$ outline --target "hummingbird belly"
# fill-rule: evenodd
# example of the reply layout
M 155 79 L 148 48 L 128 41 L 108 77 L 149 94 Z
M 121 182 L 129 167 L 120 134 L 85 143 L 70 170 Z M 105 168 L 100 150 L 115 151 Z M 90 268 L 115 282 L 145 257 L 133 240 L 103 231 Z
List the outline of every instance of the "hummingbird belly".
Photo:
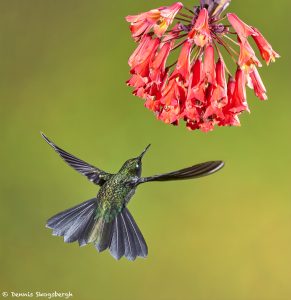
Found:
M 135 188 L 129 187 L 123 184 L 111 184 L 108 182 L 102 186 L 97 195 L 98 203 L 97 211 L 96 213 L 96 217 L 100 217 L 105 218 L 105 222 L 110 222 L 114 220 L 114 219 L 122 210 L 126 206 L 130 199 L 135 193 Z

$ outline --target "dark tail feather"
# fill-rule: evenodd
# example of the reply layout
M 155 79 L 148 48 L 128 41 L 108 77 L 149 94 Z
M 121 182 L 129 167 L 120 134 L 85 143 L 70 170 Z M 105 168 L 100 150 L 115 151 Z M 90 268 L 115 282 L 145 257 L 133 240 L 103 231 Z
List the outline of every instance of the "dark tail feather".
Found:
M 70 243 L 78 241 L 80 246 L 90 243 L 95 243 L 96 249 L 100 252 L 109 248 L 112 256 L 118 260 L 123 256 L 130 260 L 134 260 L 138 257 L 146 257 L 148 253 L 147 245 L 137 225 L 127 208 L 124 208 L 116 217 L 112 222 L 106 222 L 104 218 L 96 218 L 96 212 L 98 203 L 96 197 L 67 210 L 59 213 L 48 220 L 46 226 L 49 228 L 53 229 L 53 235 L 64 236 L 64 241 Z
M 110 247 L 110 252 L 113 257 L 118 260 L 124 255 L 125 251 L 124 241 L 122 227 L 121 215 L 120 214 L 114 219 L 113 230 L 112 239 Z
M 49 228 L 53 229 L 53 235 L 64 236 L 64 241 L 68 243 L 74 242 L 78 240 L 80 245 L 84 245 L 88 243 L 87 239 L 93 225 L 97 206 L 97 200 L 98 199 L 94 198 L 78 205 L 65 211 L 59 213 L 48 220 L 46 226 Z
M 80 236 L 79 240 L 78 238 L 79 246 L 83 246 L 87 244 L 88 244 L 89 235 L 96 221 L 94 215 L 95 214 L 93 214 L 90 219 Z
M 136 244 L 137 256 L 143 257 L 146 257 L 148 254 L 148 249 L 145 241 L 143 236 L 136 223 L 134 219 L 127 208 L 124 209 L 124 214 L 126 215 L 127 223 L 128 227 L 132 227 L 131 228 L 130 230 L 134 238 L 135 246 Z
M 122 212 L 115 218 L 112 228 L 113 228 L 112 238 L 110 247 L 110 251 L 113 257 L 120 259 L 124 255 L 127 259 L 131 260 L 135 260 L 137 256 L 146 257 L 148 253 L 147 245 L 138 227 L 130 213 L 127 208 L 124 208 Z
M 110 222 L 107 222 L 103 219 L 105 218 L 99 218 L 96 223 L 97 231 L 96 235 L 95 246 L 99 253 L 109 248 L 111 242 L 112 236 L 112 230 L 114 221 Z

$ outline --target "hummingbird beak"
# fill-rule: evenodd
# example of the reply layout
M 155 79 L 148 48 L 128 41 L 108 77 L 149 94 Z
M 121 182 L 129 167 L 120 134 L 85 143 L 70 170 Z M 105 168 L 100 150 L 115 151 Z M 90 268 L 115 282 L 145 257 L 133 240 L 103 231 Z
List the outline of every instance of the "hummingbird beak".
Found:
M 142 159 L 144 155 L 147 151 L 151 145 L 150 143 L 143 151 L 139 157 L 141 159 Z

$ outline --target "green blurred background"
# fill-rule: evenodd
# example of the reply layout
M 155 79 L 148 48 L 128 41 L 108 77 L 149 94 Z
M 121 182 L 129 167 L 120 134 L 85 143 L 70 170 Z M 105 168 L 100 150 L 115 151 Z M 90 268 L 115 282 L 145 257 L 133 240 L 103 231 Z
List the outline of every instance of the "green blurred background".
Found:
M 31 0 L 0 0 L 0 97 L 1 135 L 0 282 L 0 291 L 30 292 L 71 291 L 76 299 L 118 299 L 122 300 L 149 299 L 165 300 L 186 299 L 209 300 L 291 300 L 291 197 L 290 188 L 291 145 L 290 136 L 291 121 L 290 76 L 290 1 L 234 0 L 228 11 L 233 11 L 248 23 L 258 27 L 282 56 L 276 63 L 262 69 L 261 73 L 268 91 L 269 101 L 261 102 L 254 97 L 251 90 L 248 95 L 252 113 L 242 115 L 242 128 L 219 128 L 208 134 L 187 131 L 184 126 L 172 127 L 157 121 L 151 113 L 144 108 L 141 100 L 132 96 L 131 91 L 124 83 L 128 77 L 127 59 L 134 48 L 124 16 L 171 3 L 167 1 Z M 88 199 L 96 194 L 97 189 L 84 178 L 65 165 L 40 137 L 40 129 L 58 144 L 74 154 L 111 172 L 117 171 L 124 160 L 138 154 L 150 142 L 152 147 L 144 159 L 143 175 L 172 170 L 205 160 L 224 159 L 227 166 L 218 174 L 195 181 L 150 184 L 141 186 L 129 206 L 149 245 L 149 257 L 132 262 L 123 259 L 117 262 L 107 253 L 98 254 L 92 245 L 80 249 L 77 244 L 64 244 L 61 238 L 52 237 L 50 231 L 44 227 L 46 219 L 57 212 Z M 186 6 L 195 4 L 188 0 Z

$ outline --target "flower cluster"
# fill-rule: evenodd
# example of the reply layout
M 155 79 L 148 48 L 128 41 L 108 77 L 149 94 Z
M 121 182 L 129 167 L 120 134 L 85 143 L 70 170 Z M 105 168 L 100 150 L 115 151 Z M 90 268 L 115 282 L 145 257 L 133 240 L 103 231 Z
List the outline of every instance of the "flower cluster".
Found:
M 128 85 L 134 88 L 133 94 L 145 100 L 145 106 L 156 114 L 157 118 L 169 124 L 177 125 L 183 119 L 190 130 L 199 129 L 206 132 L 212 130 L 215 125 L 222 126 L 240 126 L 238 115 L 244 111 L 249 111 L 246 96 L 246 86 L 248 85 L 259 99 L 267 100 L 266 90 L 257 69 L 261 64 L 257 57 L 248 40 L 249 37 L 253 38 L 259 50 L 263 60 L 268 64 L 279 56 L 259 31 L 259 30 L 246 24 L 233 13 L 221 15 L 232 0 L 200 0 L 200 5 L 191 9 L 184 7 L 182 3 L 178 2 L 170 6 L 157 8 L 141 14 L 132 16 L 126 16 L 126 20 L 131 23 L 130 29 L 134 40 L 139 44 L 129 59 L 131 78 L 127 81 Z M 236 64 L 234 77 L 226 66 L 221 53 L 223 47 Z M 180 54 L 175 56 L 175 51 L 180 47 Z M 169 64 L 170 57 L 174 58 L 174 62 Z

